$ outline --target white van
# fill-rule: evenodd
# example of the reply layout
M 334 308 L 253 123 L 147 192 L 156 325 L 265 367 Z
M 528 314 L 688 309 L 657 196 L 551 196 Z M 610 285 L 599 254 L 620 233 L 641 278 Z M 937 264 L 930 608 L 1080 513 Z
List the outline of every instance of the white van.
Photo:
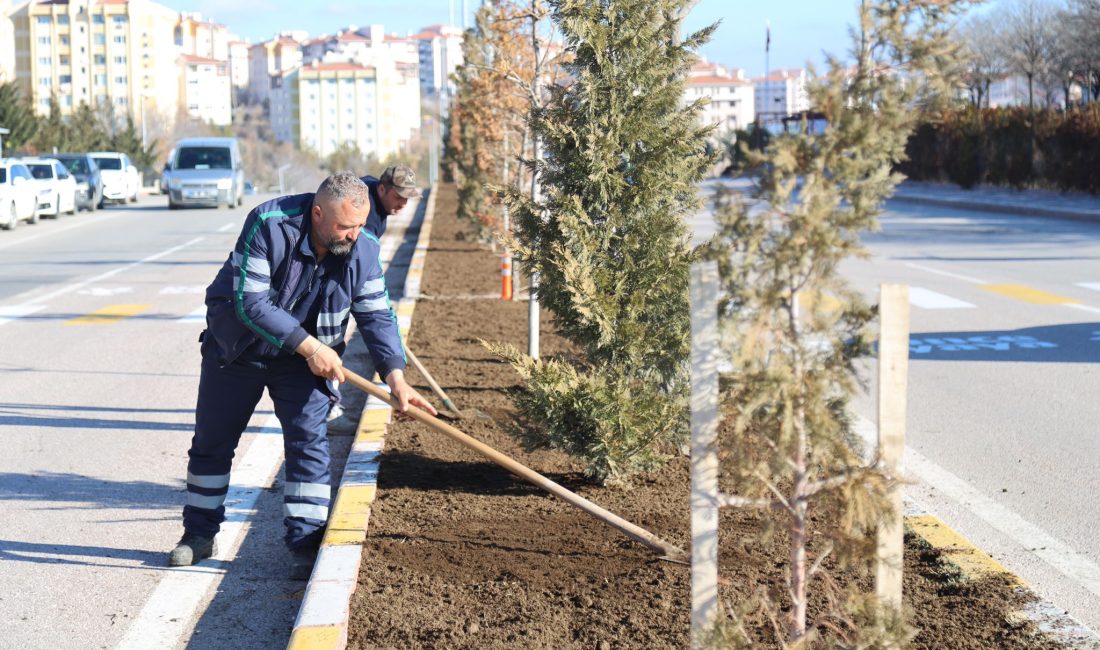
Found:
M 211 137 L 207 138 L 186 138 L 177 142 L 164 175 L 167 186 L 170 210 L 185 207 L 217 207 L 223 205 L 228 208 L 242 205 L 245 181 L 238 140 L 230 137 Z

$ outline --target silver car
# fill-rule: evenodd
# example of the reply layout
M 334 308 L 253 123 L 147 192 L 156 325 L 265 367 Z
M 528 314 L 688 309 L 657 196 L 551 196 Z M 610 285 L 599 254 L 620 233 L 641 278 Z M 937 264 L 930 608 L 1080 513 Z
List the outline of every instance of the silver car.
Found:
M 185 207 L 214 207 L 223 206 L 230 208 L 242 205 L 245 183 L 240 151 L 236 138 L 187 138 L 177 142 L 169 162 L 169 168 L 164 174 L 168 192 L 170 209 Z

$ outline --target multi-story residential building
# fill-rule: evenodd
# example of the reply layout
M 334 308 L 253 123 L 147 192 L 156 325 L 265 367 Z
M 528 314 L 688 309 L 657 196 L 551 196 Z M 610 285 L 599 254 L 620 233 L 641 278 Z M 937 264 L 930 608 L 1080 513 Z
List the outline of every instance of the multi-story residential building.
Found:
M 734 130 L 746 128 L 755 118 L 754 86 L 745 76 L 744 71 L 740 69 L 731 70 L 720 65 L 703 63 L 692 68 L 686 80 L 685 101 L 690 102 L 703 97 L 710 99 L 700 116 L 701 122 L 706 125 L 717 125 L 715 135 L 719 137 Z
M 329 155 L 345 143 L 353 144 L 363 152 L 377 152 L 379 143 L 379 92 L 376 69 L 355 63 L 314 63 L 286 72 L 274 86 L 271 103 L 273 122 L 278 139 L 297 143 L 301 148 L 310 150 L 323 157 Z
M 230 74 L 231 83 L 235 93 L 244 92 L 248 90 L 249 86 L 249 53 L 250 45 L 247 41 L 233 40 L 228 43 Z
M 805 69 L 781 69 L 772 71 L 766 76 L 753 80 L 756 119 L 765 124 L 779 123 L 785 116 L 808 110 L 810 106 L 806 86 L 808 77 Z
M 304 32 L 283 32 L 275 38 L 251 46 L 249 50 L 249 93 L 255 102 L 271 102 L 272 80 L 301 65 L 303 59 L 302 42 L 308 38 Z
M 191 117 L 218 125 L 229 125 L 232 121 L 232 89 L 228 61 L 213 59 L 183 53 L 180 57 L 180 94 L 185 109 Z
M 430 96 L 445 90 L 447 95 L 453 94 L 454 88 L 451 76 L 459 65 L 463 63 L 462 44 L 462 29 L 447 25 L 430 25 L 412 37 L 418 43 L 419 81 L 422 94 Z
M 180 15 L 180 19 L 176 29 L 176 43 L 181 49 L 184 54 L 221 61 L 229 61 L 229 42 L 237 39 L 229 33 L 225 25 L 206 20 L 198 13 L 185 13 Z
M 15 77 L 15 33 L 13 24 L 10 17 L 12 6 L 11 0 L 0 0 L 0 83 L 12 81 Z
M 171 9 L 150 1 L 106 0 L 32 0 L 12 12 L 15 35 L 16 77 L 40 114 L 48 113 L 51 97 L 57 97 L 62 113 L 67 114 L 82 102 L 93 104 L 110 102 L 120 115 L 131 114 L 138 123 L 151 110 L 173 117 L 178 105 L 177 49 L 164 45 L 173 43 L 178 14 Z

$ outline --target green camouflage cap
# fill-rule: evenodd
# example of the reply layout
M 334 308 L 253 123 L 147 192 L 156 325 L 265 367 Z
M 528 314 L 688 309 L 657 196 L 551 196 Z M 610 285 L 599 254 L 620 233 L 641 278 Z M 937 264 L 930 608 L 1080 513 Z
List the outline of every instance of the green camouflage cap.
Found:
M 413 198 L 419 196 L 421 192 L 416 183 L 415 173 L 410 167 L 402 165 L 396 165 L 385 168 L 380 178 L 380 182 L 395 189 L 400 196 L 407 198 Z

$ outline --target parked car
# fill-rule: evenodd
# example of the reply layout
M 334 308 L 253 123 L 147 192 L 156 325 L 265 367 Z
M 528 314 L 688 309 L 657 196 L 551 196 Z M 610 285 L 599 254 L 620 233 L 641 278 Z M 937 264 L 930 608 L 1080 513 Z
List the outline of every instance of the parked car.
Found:
M 137 202 L 140 185 L 140 179 L 138 171 L 125 153 L 113 152 L 92 152 L 91 155 L 100 170 L 104 189 L 103 194 L 104 199 L 123 203 L 127 201 Z
M 0 159 L 0 224 L 4 229 L 13 230 L 21 220 L 34 224 L 38 222 L 38 188 L 27 166 L 20 161 L 12 159 Z
M 38 186 L 38 211 L 40 216 L 50 216 L 56 219 L 63 212 L 67 214 L 74 214 L 76 210 L 76 181 L 67 168 L 54 158 L 22 158 Z
M 176 143 L 173 156 L 169 160 L 169 170 L 165 172 L 169 194 L 169 209 L 189 206 L 203 206 L 216 207 L 223 205 L 228 208 L 242 205 L 245 184 L 239 144 L 236 138 L 185 138 Z
M 103 194 L 103 184 L 100 171 L 94 159 L 88 153 L 64 153 L 53 156 L 66 167 L 76 180 L 76 208 L 83 210 L 93 211 L 102 206 Z

